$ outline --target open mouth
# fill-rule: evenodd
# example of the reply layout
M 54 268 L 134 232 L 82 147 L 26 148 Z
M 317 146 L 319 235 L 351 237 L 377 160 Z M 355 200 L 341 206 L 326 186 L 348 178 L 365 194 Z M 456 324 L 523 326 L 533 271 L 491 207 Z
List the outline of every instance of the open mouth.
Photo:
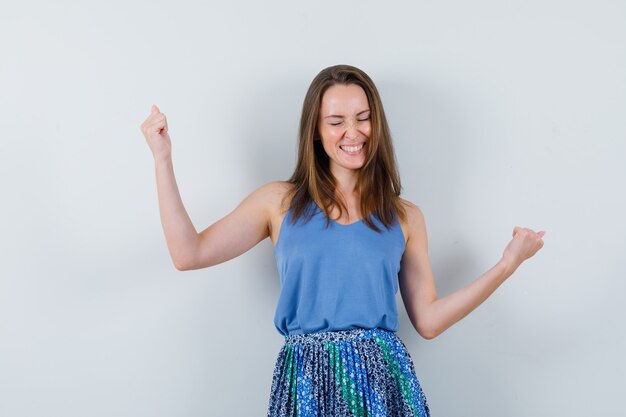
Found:
M 344 152 L 348 154 L 353 155 L 359 154 L 365 145 L 367 143 L 363 142 L 357 145 L 350 145 L 352 146 L 346 145 L 341 145 L 340 147 Z

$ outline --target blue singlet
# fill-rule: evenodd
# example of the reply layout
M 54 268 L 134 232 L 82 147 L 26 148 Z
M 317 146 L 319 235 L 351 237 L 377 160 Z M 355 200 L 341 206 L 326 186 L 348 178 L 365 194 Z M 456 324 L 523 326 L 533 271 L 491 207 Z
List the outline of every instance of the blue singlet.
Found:
M 362 220 L 346 225 L 339 224 L 332 219 L 327 229 L 325 212 L 312 203 L 310 207 L 315 211 L 313 217 L 307 223 L 301 217 L 295 225 L 291 223 L 292 211 L 288 211 L 282 223 L 277 244 L 274 249 L 281 285 L 281 290 L 274 320 L 275 327 L 283 336 L 324 331 L 380 327 L 394 332 L 398 330 L 397 306 L 395 298 L 398 288 L 398 277 L 401 259 L 405 249 L 405 238 L 397 219 L 389 230 L 373 215 L 373 222 L 381 229 L 382 233 L 373 230 Z

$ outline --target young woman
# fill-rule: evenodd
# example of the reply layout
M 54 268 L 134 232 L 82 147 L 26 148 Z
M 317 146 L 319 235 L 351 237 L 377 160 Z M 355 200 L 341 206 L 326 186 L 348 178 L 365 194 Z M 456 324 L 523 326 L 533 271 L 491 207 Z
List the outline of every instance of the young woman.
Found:
M 233 211 L 198 234 L 183 206 L 174 177 L 166 116 L 156 106 L 140 127 L 155 158 L 158 195 L 161 219 L 170 254 L 177 270 L 190 270 L 212 266 L 239 256 L 267 237 L 272 240 L 282 288 L 273 324 L 286 340 L 275 364 L 267 416 L 430 416 L 430 411 L 408 351 L 397 335 L 398 323 L 395 295 L 399 287 L 411 323 L 423 338 L 432 339 L 463 318 L 478 306 L 525 261 L 542 247 L 544 233 L 517 226 L 498 263 L 469 285 L 442 298 L 438 298 L 428 256 L 426 225 L 420 208 L 400 196 L 401 187 L 391 137 L 378 91 L 368 75 L 354 66 L 339 65 L 323 69 L 311 83 L 305 98 L 300 122 L 298 160 L 290 180 L 267 183 L 248 196 Z

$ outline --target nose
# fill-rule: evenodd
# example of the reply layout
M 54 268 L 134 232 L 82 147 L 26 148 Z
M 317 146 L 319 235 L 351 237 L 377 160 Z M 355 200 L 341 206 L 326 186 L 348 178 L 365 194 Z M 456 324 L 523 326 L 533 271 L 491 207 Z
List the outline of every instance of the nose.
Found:
M 351 139 L 357 138 L 358 134 L 358 126 L 356 121 L 350 119 L 346 121 L 346 128 L 345 137 Z

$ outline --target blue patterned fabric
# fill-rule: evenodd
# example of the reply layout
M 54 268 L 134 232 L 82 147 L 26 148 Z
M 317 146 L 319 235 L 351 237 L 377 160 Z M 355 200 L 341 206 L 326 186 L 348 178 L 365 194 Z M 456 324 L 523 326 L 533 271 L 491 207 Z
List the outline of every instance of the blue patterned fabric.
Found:
M 419 381 L 416 376 L 413 362 L 404 344 L 395 333 L 384 329 L 357 329 L 285 336 L 285 342 L 278 356 L 274 369 L 267 417 L 430 417 L 430 411 Z

